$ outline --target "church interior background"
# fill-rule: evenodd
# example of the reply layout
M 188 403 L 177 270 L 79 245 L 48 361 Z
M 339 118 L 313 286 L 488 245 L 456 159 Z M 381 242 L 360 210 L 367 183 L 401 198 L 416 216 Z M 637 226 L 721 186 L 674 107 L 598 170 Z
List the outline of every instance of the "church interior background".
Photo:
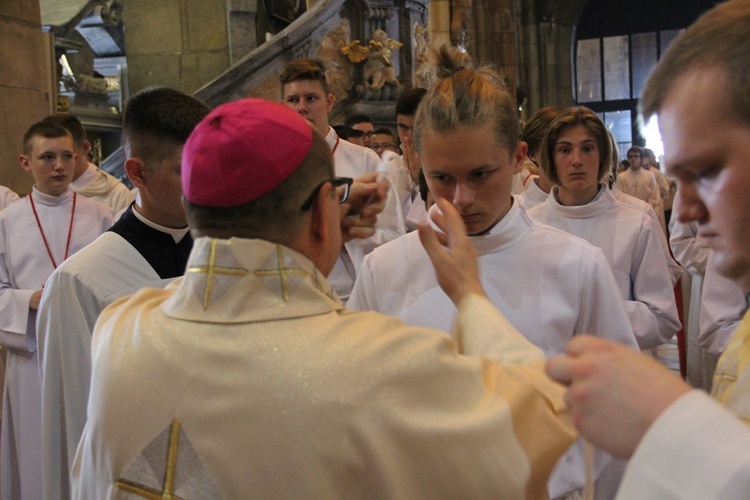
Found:
M 521 120 L 545 105 L 568 106 L 579 103 L 596 110 L 616 136 L 622 153 L 633 144 L 646 144 L 659 153 L 659 137 L 639 131 L 636 122 L 637 99 L 649 72 L 678 33 L 717 2 L 704 0 L 349 0 L 38 0 L 0 0 L 0 183 L 24 195 L 30 191 L 31 178 L 17 166 L 23 132 L 34 122 L 55 111 L 68 111 L 80 117 L 95 144 L 94 160 L 110 172 L 119 173 L 123 160 L 119 147 L 122 105 L 131 94 L 149 86 L 164 85 L 193 93 L 211 106 L 250 95 L 279 100 L 278 74 L 285 63 L 297 57 L 318 57 L 324 61 L 336 102 L 330 121 L 336 123 L 355 113 L 369 114 L 377 125 L 395 126 L 395 102 L 402 89 L 428 84 L 417 70 L 426 60 L 429 47 L 449 42 L 470 54 L 477 64 L 491 64 L 503 71 L 507 84 L 517 97 Z M 379 86 L 366 78 L 379 69 L 367 58 L 344 54 L 343 47 L 373 47 L 380 35 L 381 30 L 395 77 Z

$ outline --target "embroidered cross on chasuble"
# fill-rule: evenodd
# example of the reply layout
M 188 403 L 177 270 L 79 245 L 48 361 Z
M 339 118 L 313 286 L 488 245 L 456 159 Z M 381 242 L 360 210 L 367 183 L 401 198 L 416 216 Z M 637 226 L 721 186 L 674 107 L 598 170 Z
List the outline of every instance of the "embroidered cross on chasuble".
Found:
M 206 311 L 212 302 L 220 299 L 236 281 L 250 273 L 248 269 L 241 267 L 226 244 L 220 244 L 220 239 L 212 239 L 210 246 L 203 246 L 199 248 L 198 262 L 205 262 L 204 265 L 191 266 L 185 271 L 189 275 L 196 275 L 193 288 L 201 298 L 203 307 Z M 252 271 L 269 290 L 277 294 L 285 301 L 290 301 L 290 295 L 310 273 L 306 270 L 297 266 L 293 257 L 285 253 L 283 245 L 275 245 L 277 251 L 260 268 Z
M 205 469 L 182 427 L 179 419 L 174 419 L 171 424 L 152 440 L 128 466 L 123 474 L 117 481 L 117 486 L 122 498 L 144 498 L 156 500 L 189 499 L 221 499 L 220 494 L 209 474 Z

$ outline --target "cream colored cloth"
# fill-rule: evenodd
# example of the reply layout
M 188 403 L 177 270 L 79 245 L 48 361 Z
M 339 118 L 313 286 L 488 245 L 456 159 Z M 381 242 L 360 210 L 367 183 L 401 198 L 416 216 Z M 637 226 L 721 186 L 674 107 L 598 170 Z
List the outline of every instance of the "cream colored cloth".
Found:
M 81 176 L 70 184 L 71 189 L 81 195 L 99 202 L 108 206 L 117 211 L 127 208 L 134 199 L 133 195 L 128 187 L 111 175 L 105 172 L 90 162 L 87 169 Z
M 4 186 L 0 186 L 0 211 L 6 207 L 13 202 L 18 200 L 19 196 L 15 192 Z
M 647 169 L 640 168 L 636 170 L 629 169 L 619 173 L 616 180 L 617 187 L 623 192 L 649 203 L 654 208 L 658 217 L 659 209 L 663 211 L 659 189 L 656 179 L 653 174 Z
M 458 329 L 462 344 L 478 343 L 506 365 L 501 366 L 486 359 L 458 355 L 455 341 L 440 332 L 405 326 L 399 321 L 379 314 L 347 311 L 309 260 L 289 248 L 258 240 L 196 240 L 186 276 L 163 290 L 145 289 L 103 311 L 93 337 L 93 373 L 87 425 L 73 466 L 73 498 L 109 499 L 118 492 L 117 480 L 150 483 L 163 490 L 164 469 L 176 472 L 173 493 L 187 497 L 273 498 L 544 498 L 546 478 L 557 458 L 575 438 L 562 398 L 564 389 L 543 376 L 541 352 L 521 337 L 493 307 L 477 296 L 467 297 L 459 306 Z M 178 443 L 171 466 L 164 463 L 169 441 Z

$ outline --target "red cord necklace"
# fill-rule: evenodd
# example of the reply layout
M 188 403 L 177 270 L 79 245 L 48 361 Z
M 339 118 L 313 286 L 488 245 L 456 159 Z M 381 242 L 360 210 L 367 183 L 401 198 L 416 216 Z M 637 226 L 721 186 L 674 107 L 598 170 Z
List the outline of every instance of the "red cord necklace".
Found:
M 332 149 L 332 156 L 334 155 L 339 144 L 340 138 L 337 134 L 336 138 L 336 142 L 333 148 Z
M 32 192 L 29 196 L 31 205 L 36 221 L 38 227 L 54 269 L 56 269 L 57 265 L 52 253 L 44 232 L 37 213 Z M 77 193 L 73 192 L 73 201 L 70 222 L 66 245 L 64 260 L 68 257 L 69 250 L 73 226 L 76 205 L 77 197 Z

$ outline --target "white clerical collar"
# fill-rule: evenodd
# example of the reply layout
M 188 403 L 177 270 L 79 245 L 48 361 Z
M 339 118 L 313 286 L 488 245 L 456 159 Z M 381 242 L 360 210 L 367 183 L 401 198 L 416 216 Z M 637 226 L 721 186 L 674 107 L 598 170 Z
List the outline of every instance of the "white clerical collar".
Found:
M 146 218 L 136 210 L 137 205 L 134 204 L 132 211 L 136 218 L 146 225 L 156 230 L 170 235 L 174 239 L 175 243 L 179 243 L 189 231 L 189 227 L 176 229 L 160 225 Z
M 31 195 L 29 196 L 33 196 L 34 200 L 39 203 L 50 206 L 60 205 L 72 199 L 74 192 L 69 188 L 64 191 L 64 192 L 57 196 L 52 195 L 43 193 L 34 186 L 33 186 Z
M 476 236 L 469 236 L 470 240 L 480 255 L 501 250 L 511 246 L 518 242 L 531 228 L 533 223 L 529 218 L 525 211 L 521 206 L 521 202 L 512 194 L 513 199 L 510 209 L 487 233 Z M 440 231 L 431 219 L 428 216 L 428 221 L 436 230 Z M 439 211 L 436 203 L 430 208 L 430 212 L 434 210 Z
M 75 189 L 83 187 L 94 181 L 97 173 L 98 167 L 88 161 L 86 170 L 74 181 L 70 183 L 71 188 Z
M 325 136 L 325 140 L 331 149 L 332 151 L 339 138 L 339 136 L 338 136 L 333 128 L 329 126 L 328 128 L 329 128 L 327 135 Z
M 587 218 L 595 216 L 603 212 L 611 207 L 615 203 L 616 199 L 614 195 L 605 185 L 600 183 L 598 192 L 594 198 L 588 203 L 584 205 L 572 206 L 565 206 L 559 203 L 557 192 L 558 187 L 554 186 L 551 194 L 546 201 L 547 207 L 551 210 L 569 218 Z

